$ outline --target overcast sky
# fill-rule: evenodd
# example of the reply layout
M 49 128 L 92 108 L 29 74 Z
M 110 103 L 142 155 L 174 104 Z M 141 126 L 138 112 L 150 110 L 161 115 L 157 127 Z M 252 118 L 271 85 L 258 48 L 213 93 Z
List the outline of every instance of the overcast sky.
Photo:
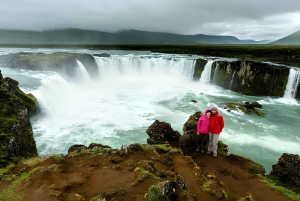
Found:
M 134 29 L 138 30 L 166 32 L 184 34 L 232 35 L 240 39 L 267 40 L 275 40 L 283 37 L 300 30 L 300 0 L 46 0 L 0 0 L 0 29 L 40 30 L 51 29 L 74 28 L 114 32 L 126 29 Z

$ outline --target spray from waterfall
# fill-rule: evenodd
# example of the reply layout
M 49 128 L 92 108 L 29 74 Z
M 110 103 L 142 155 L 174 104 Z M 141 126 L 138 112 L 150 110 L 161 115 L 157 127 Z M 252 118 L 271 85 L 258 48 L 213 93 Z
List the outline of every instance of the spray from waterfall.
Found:
M 289 74 L 288 81 L 287 83 L 285 92 L 283 97 L 287 99 L 291 99 L 295 98 L 296 93 L 299 85 L 300 77 L 300 70 L 297 70 L 293 68 L 291 68 Z
M 206 84 L 210 83 L 211 79 L 211 68 L 214 61 L 213 60 L 209 60 L 206 64 L 200 78 L 200 83 Z
M 235 70 L 232 76 L 231 81 L 229 87 L 230 91 L 232 86 L 232 85 L 235 73 L 236 73 L 236 70 Z

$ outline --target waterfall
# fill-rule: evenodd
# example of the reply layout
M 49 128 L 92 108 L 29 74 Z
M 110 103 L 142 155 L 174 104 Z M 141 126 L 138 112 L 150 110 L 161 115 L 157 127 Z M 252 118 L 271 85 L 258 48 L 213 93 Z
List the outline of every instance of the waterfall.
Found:
M 113 56 L 108 58 L 104 57 L 95 57 L 98 67 L 100 75 L 100 79 L 109 76 L 127 76 L 128 78 L 133 77 L 137 79 L 141 79 L 145 81 L 149 80 L 168 79 L 185 79 L 191 81 L 193 77 L 195 66 L 195 60 L 188 59 L 184 58 L 172 58 L 160 57 L 156 58 L 152 57 L 147 57 L 135 56 L 129 55 L 128 57 L 124 56 Z
M 236 72 L 236 70 L 235 70 L 232 76 L 231 81 L 229 87 L 230 90 L 233 82 L 234 76 Z
M 295 97 L 299 83 L 300 79 L 300 70 L 296 70 L 295 68 L 291 68 L 289 74 L 288 81 L 286 87 L 285 92 L 283 97 L 287 99 L 291 99 L 295 98 Z
M 75 72 L 77 78 L 81 81 L 89 81 L 90 79 L 90 77 L 87 71 L 82 63 L 78 60 L 76 60 L 78 67 Z
M 200 83 L 201 83 L 205 84 L 210 83 L 211 77 L 211 69 L 213 62 L 213 60 L 209 60 L 206 64 L 200 78 Z
M 217 63 L 216 66 L 214 73 L 213 79 L 212 83 L 215 84 L 216 84 L 216 77 L 218 76 L 219 68 L 219 63 Z

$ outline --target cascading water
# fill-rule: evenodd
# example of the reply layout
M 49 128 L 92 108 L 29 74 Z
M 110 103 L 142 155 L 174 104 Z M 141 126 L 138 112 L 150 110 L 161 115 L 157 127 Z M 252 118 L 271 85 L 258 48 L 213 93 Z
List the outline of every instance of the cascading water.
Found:
M 211 68 L 214 61 L 213 60 L 209 60 L 206 64 L 200 78 L 200 83 L 205 84 L 207 84 L 211 82 Z
M 234 77 L 234 76 L 236 72 L 236 69 L 233 73 L 232 77 L 230 82 L 229 89 L 231 89 Z
M 39 147 L 44 147 L 39 149 L 40 155 L 45 155 L 48 153 L 65 153 L 68 147 L 75 143 L 88 144 L 94 142 L 100 142 L 114 147 L 134 141 L 132 138 L 139 138 L 146 140 L 145 129 L 139 129 L 149 126 L 154 120 L 160 116 L 169 116 L 170 112 L 167 108 L 162 109 L 161 103 L 170 100 L 175 100 L 177 95 L 181 94 L 184 95 L 185 87 L 193 84 L 192 79 L 195 65 L 194 59 L 157 57 L 159 58 L 136 56 L 131 55 L 127 56 L 95 57 L 99 70 L 99 80 L 90 80 L 87 72 L 82 64 L 78 61 L 77 81 L 67 82 L 57 74 L 52 77 L 42 81 L 42 85 L 35 94 L 41 103 L 41 108 L 45 115 L 33 126 L 35 131 Z M 67 145 L 60 145 L 61 141 L 67 143 Z M 53 140 L 53 143 L 49 143 L 49 138 Z M 157 111 L 163 111 L 158 116 Z M 179 112 L 178 117 L 183 116 Z M 134 130 L 134 134 L 129 132 Z
M 289 74 L 288 81 L 287 83 L 285 92 L 283 98 L 287 99 L 291 99 L 295 98 L 296 93 L 299 85 L 300 77 L 300 70 L 297 70 L 293 68 L 291 68 Z
M 216 66 L 214 73 L 213 79 L 212 83 L 215 84 L 216 84 L 216 80 L 219 72 L 219 63 L 217 63 Z
M 76 68 L 75 74 L 78 79 L 80 80 L 89 81 L 90 79 L 89 73 L 87 71 L 82 63 L 78 60 L 76 60 L 78 67 L 79 68 Z

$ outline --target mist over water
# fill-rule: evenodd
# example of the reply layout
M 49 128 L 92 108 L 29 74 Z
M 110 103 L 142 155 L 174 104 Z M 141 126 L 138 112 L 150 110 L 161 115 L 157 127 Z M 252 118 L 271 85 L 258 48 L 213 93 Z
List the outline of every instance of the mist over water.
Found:
M 156 119 L 170 123 L 173 129 L 183 134 L 182 129 L 188 117 L 198 111 L 203 111 L 207 108 L 217 106 L 225 121 L 224 129 L 219 138 L 229 145 L 231 153 L 241 154 L 263 164 L 268 172 L 284 152 L 300 154 L 299 117 L 299 100 L 283 98 L 245 96 L 210 84 L 206 81 L 211 74 L 208 72 L 204 73 L 199 81 L 192 81 L 196 56 L 174 55 L 143 52 L 107 51 L 112 57 L 95 57 L 98 65 L 99 74 L 97 79 L 91 79 L 84 66 L 78 61 L 74 78 L 67 80 L 63 76 L 51 71 L 33 71 L 13 69 L 1 67 L 4 78 L 8 76 L 19 81 L 22 89 L 35 95 L 38 100 L 41 112 L 31 118 L 35 139 L 37 143 L 39 155 L 43 156 L 55 153 L 60 154 L 66 154 L 69 147 L 74 144 L 81 144 L 88 145 L 92 142 L 106 144 L 115 148 L 120 148 L 121 144 L 146 143 L 147 135 L 146 130 Z M 228 112 L 224 107 L 226 102 L 241 102 L 247 101 L 251 102 L 256 101 L 263 105 L 262 111 L 266 114 L 264 118 L 255 114 L 245 115 L 239 112 Z M 209 65 L 205 70 L 209 72 Z M 190 102 L 194 99 L 197 103 Z M 38 53 L 42 50 L 34 50 Z M 212 61 L 207 62 L 211 65 Z M 50 51 L 46 49 L 42 51 Z

